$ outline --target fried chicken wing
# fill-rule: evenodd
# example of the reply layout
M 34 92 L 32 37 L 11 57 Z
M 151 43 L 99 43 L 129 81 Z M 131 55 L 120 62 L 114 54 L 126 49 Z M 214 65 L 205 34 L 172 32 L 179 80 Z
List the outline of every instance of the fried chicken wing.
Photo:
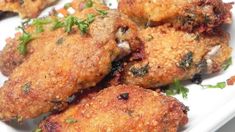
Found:
M 67 99 L 74 93 L 80 90 L 95 86 L 106 75 L 111 71 L 111 62 L 123 56 L 123 54 L 128 54 L 137 47 L 136 41 L 137 33 L 136 25 L 125 16 L 115 11 L 106 11 L 107 14 L 103 15 L 98 15 L 98 13 L 93 17 L 87 17 L 91 20 L 95 20 L 89 25 L 88 32 L 84 34 L 74 26 L 70 33 L 66 33 L 64 29 L 60 28 L 52 32 L 53 36 L 48 39 L 41 39 L 40 42 L 45 44 L 44 45 L 41 50 L 34 52 L 25 62 L 15 69 L 3 86 L 0 90 L 0 118 L 3 120 L 9 120 L 15 118 L 22 120 L 36 117 L 43 113 L 56 110 L 62 110 L 67 104 Z
M 43 9 L 51 5 L 57 1 L 59 0 L 1 0 L 0 5 L 0 11 L 9 11 L 17 13 L 23 18 L 33 18 L 38 16 Z
M 19 49 L 20 43 L 20 36 L 23 34 L 19 32 L 17 33 L 16 34 L 14 38 L 9 38 L 6 40 L 6 44 L 3 50 L 1 51 L 0 52 L 0 71 L 1 71 L 3 75 L 8 76 L 12 73 L 14 69 L 20 65 L 26 60 L 36 51 L 41 50 L 44 46 L 45 43 L 41 43 L 43 38 L 44 42 L 50 41 L 51 39 L 55 37 L 59 37 L 59 34 L 54 34 L 53 31 L 49 30 L 50 28 L 45 27 L 46 31 L 43 32 L 39 34 L 36 35 L 38 36 L 27 44 L 27 54 L 24 54 L 20 53 Z M 27 31 L 28 33 L 32 33 L 36 31 L 35 26 L 29 25 L 31 26 L 27 27 Z
M 133 84 L 141 86 L 148 88 L 152 87 L 156 87 L 172 83 L 176 79 L 182 80 L 191 79 L 196 74 L 202 75 L 204 74 L 208 74 L 220 71 L 223 69 L 223 64 L 230 58 L 232 49 L 229 46 L 229 34 L 223 31 L 219 30 L 213 35 L 201 35 L 194 33 L 187 33 L 180 31 L 178 31 L 168 25 L 165 25 L 154 28 L 149 28 L 141 30 L 139 33 L 144 44 L 144 58 L 140 61 L 133 61 L 129 63 L 125 66 L 124 73 L 122 73 L 123 77 L 123 82 L 127 84 Z
M 40 124 L 40 128 L 41 128 L 43 132 L 49 132 L 54 131 L 58 132 L 69 131 L 73 132 L 78 131 L 88 132 L 103 131 L 111 131 L 115 132 L 124 131 L 152 131 L 165 132 L 163 131 L 175 132 L 182 126 L 186 124 L 188 120 L 187 117 L 187 111 L 184 105 L 172 97 L 168 97 L 166 96 L 151 90 L 147 90 L 136 86 L 131 86 L 122 85 L 110 87 L 96 94 L 90 99 L 83 102 L 70 107 L 69 109 L 64 112 L 60 114 L 50 116 Z
M 163 23 L 171 23 L 176 27 L 188 31 L 201 31 L 199 32 L 209 31 L 214 28 L 222 24 L 228 24 L 232 21 L 230 9 L 233 7 L 231 3 L 226 4 L 221 1 L 223 0 L 165 0 L 120 0 L 119 3 L 119 7 L 118 7 L 120 11 L 126 14 L 139 23 L 147 23 L 151 25 L 157 25 Z
M 27 54 L 21 55 L 18 49 L 18 48 L 20 44 L 19 38 L 22 34 L 21 33 L 17 33 L 14 38 L 8 38 L 6 41 L 6 45 L 2 51 L 0 51 L 0 70 L 5 76 L 9 76 L 15 68 L 22 64 L 25 60 L 29 58 L 29 56 L 35 52 L 35 51 L 43 49 L 44 43 L 41 43 L 41 39 L 45 39 L 45 42 L 50 40 L 52 36 L 53 37 L 57 37 L 51 32 L 51 28 L 48 26 L 46 26 L 50 24 L 47 24 L 44 28 L 45 31 L 40 34 L 37 34 L 37 36 L 34 40 L 30 41 L 27 45 Z M 107 10 L 108 8 L 104 5 L 100 3 L 97 1 L 93 1 L 91 7 L 85 8 L 84 7 L 88 2 L 88 0 L 84 0 L 82 1 L 78 0 L 74 0 L 70 5 L 75 11 L 73 15 L 75 16 L 82 17 L 81 15 L 85 14 L 86 15 L 90 13 L 94 13 L 95 8 L 96 9 L 103 10 Z M 27 27 L 26 31 L 29 33 L 34 33 L 36 29 L 35 25 L 27 25 Z M 65 16 L 70 14 L 64 14 Z M 50 16 L 53 17 L 55 16 Z M 43 37 L 46 36 L 48 37 Z

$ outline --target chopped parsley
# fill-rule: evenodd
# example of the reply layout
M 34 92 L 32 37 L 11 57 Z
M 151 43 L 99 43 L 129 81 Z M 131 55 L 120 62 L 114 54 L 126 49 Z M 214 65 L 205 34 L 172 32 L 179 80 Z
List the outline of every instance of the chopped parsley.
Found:
M 18 116 L 20 115 L 16 116 L 16 121 L 18 122 L 22 122 L 23 120 L 23 116 Z
M 64 27 L 64 23 L 60 21 L 57 19 L 56 18 L 53 22 L 53 26 L 52 26 L 51 30 L 56 30 L 56 29 Z
M 86 19 L 84 20 L 80 20 L 77 18 L 73 16 L 69 16 L 66 18 L 64 26 L 65 26 L 65 31 L 69 33 L 70 32 L 71 32 L 73 26 L 76 25 L 79 29 L 81 33 L 86 33 L 88 30 L 89 26 L 95 19 L 95 15 L 91 14 L 88 14 Z
M 89 8 L 93 6 L 93 1 L 91 0 L 87 0 L 86 4 L 85 2 L 85 8 L 84 6 L 85 10 L 87 8 Z
M 91 14 L 88 14 L 87 17 L 88 18 L 82 21 L 78 20 L 77 19 L 76 25 L 77 25 L 79 29 L 82 34 L 86 33 L 88 30 L 89 25 L 95 20 L 95 15 Z
M 71 124 L 76 123 L 79 121 L 73 118 L 69 118 L 65 120 L 65 123 Z
M 88 24 L 92 23 L 95 19 L 95 15 L 91 14 L 89 14 L 88 13 L 87 18 L 86 20 Z
M 200 39 L 200 35 L 199 34 L 195 34 L 194 36 L 194 40 L 199 41 Z
M 30 92 L 31 84 L 32 83 L 27 83 L 23 85 L 22 88 L 23 92 L 26 94 L 28 94 Z
M 71 7 L 71 3 L 67 3 L 64 5 L 64 9 L 69 9 L 67 8 Z
M 19 0 L 19 4 L 22 5 L 24 4 L 24 0 Z
M 46 24 L 51 23 L 51 19 L 47 18 L 37 18 L 39 19 L 35 19 L 32 21 L 32 25 L 36 26 L 36 33 L 40 33 L 45 31 L 44 30 L 43 26 Z
M 25 25 L 29 25 L 29 24 L 31 20 L 32 19 L 25 19 L 22 23 L 22 27 L 27 26 Z
M 209 24 L 211 20 L 209 16 L 207 15 L 205 15 L 204 18 L 204 22 L 205 24 Z
M 150 41 L 154 39 L 153 35 L 149 34 L 148 35 L 146 39 L 148 41 Z
M 214 85 L 202 85 L 203 88 L 218 88 L 222 89 L 226 87 L 226 82 L 220 82 Z
M 139 68 L 134 67 L 130 69 L 130 71 L 134 76 L 141 77 L 145 76 L 149 71 L 149 65 L 148 64 L 144 66 Z
M 107 11 L 103 10 L 96 9 L 96 10 L 98 13 L 99 14 L 103 16 L 107 15 L 109 13 Z
M 36 132 L 42 132 L 42 129 L 38 128 L 37 128 L 33 131 Z
M 176 94 L 181 94 L 183 98 L 187 98 L 189 90 L 188 88 L 184 87 L 178 79 L 175 79 L 172 85 L 170 85 L 170 87 L 165 91 L 167 96 L 178 95 Z
M 51 18 L 35 19 L 32 21 L 32 25 L 36 26 L 36 33 L 39 33 L 44 31 L 43 26 L 46 24 L 52 23 L 52 25 L 51 30 L 55 30 L 59 28 L 64 28 L 65 30 L 65 32 L 69 33 L 72 31 L 72 27 L 76 25 L 82 34 L 86 33 L 88 30 L 89 26 L 95 19 L 95 15 L 91 14 L 88 14 L 86 19 L 84 20 L 79 20 L 77 17 L 73 16 L 67 16 L 64 20 L 64 22 L 60 21 L 57 17 L 53 22 Z M 25 31 L 25 25 L 29 23 L 30 21 L 30 19 L 22 23 L 22 26 L 19 26 L 19 30 L 20 28 L 23 32 L 23 33 L 19 38 L 19 44 L 18 49 L 21 55 L 26 55 L 27 51 L 27 45 L 30 41 L 34 39 L 31 34 Z M 58 44 L 63 41 L 61 40 L 57 42 L 59 43 Z
M 190 67 L 192 65 L 193 61 L 193 54 L 191 51 L 189 52 L 185 55 L 184 55 L 182 59 L 178 65 L 180 68 L 186 69 Z
M 58 45 L 59 45 L 63 44 L 64 40 L 64 38 L 62 37 L 60 38 L 56 41 L 57 46 Z
M 232 57 L 230 57 L 230 58 L 226 60 L 222 67 L 223 67 L 224 70 L 227 70 L 228 69 L 231 64 L 232 66 Z
M 32 39 L 33 41 L 33 39 L 32 35 L 26 32 L 23 27 L 19 27 L 21 30 L 22 28 L 23 33 L 19 38 L 20 43 L 18 47 L 18 49 L 20 53 L 20 54 L 25 55 L 27 52 L 27 45 Z
M 72 16 L 69 16 L 65 18 L 65 21 L 64 26 L 65 30 L 67 33 L 71 32 L 72 28 L 76 23 L 76 17 Z

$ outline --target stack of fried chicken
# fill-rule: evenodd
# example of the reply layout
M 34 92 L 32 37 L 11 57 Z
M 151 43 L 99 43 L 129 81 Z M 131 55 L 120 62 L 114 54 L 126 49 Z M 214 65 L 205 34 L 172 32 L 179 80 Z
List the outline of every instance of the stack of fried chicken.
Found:
M 75 0 L 66 6 L 71 6 L 75 10 L 74 14 L 59 18 L 55 15 L 35 20 L 31 23 L 22 25 L 23 32 L 17 33 L 15 37 L 7 39 L 5 48 L 0 53 L 0 68 L 2 73 L 9 77 L 0 90 L 0 119 L 4 121 L 15 119 L 19 121 L 35 118 L 50 111 L 51 115 L 41 122 L 38 131 L 49 132 L 80 131 L 85 132 L 108 131 L 114 132 L 125 131 L 165 131 L 176 132 L 188 122 L 187 113 L 188 109 L 174 97 L 167 96 L 159 91 L 152 90 L 172 83 L 175 79 L 182 80 L 192 79 L 196 75 L 210 74 L 221 71 L 225 62 L 230 58 L 232 50 L 229 46 L 229 34 L 221 29 L 222 25 L 231 23 L 231 4 L 224 3 L 220 0 L 119 0 L 118 10 L 111 10 L 98 0 Z

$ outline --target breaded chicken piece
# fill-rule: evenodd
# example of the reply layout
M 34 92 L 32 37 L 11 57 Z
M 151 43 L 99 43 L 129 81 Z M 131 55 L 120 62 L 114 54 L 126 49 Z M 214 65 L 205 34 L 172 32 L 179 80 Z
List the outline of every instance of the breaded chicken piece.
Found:
M 198 31 L 200 32 L 209 31 L 218 26 L 222 24 L 229 24 L 232 22 L 232 18 L 230 10 L 232 7 L 231 3 L 226 4 L 221 1 L 223 0 L 120 0 L 118 9 L 139 23 L 147 23 L 151 26 L 156 25 L 163 23 L 171 23 L 176 27 L 188 31 Z
M 45 31 L 39 34 L 36 35 L 38 36 L 27 44 L 27 53 L 25 54 L 20 53 L 19 51 L 20 41 L 19 39 L 22 34 L 23 33 L 17 32 L 14 38 L 9 38 L 6 40 L 6 44 L 3 50 L 1 51 L 0 52 L 0 71 L 1 71 L 3 75 L 8 76 L 12 73 L 14 69 L 20 65 L 26 60 L 36 51 L 40 50 L 44 47 L 45 43 L 41 43 L 42 39 L 44 40 L 44 42 L 50 41 L 53 38 L 58 37 L 61 35 L 59 34 L 54 34 L 53 31 L 51 31 L 48 25 L 44 27 Z M 29 25 L 31 26 L 28 26 L 26 31 L 31 34 L 35 32 L 35 26 Z
M 64 109 L 67 104 L 67 101 L 70 96 L 80 90 L 95 86 L 106 75 L 110 72 L 112 62 L 117 59 L 137 48 L 136 42 L 137 32 L 136 25 L 125 16 L 115 11 L 107 11 L 107 15 L 100 15 L 96 14 L 95 19 L 89 26 L 88 33 L 83 34 L 74 26 L 73 30 L 69 33 L 66 33 L 62 27 L 51 33 L 55 35 L 49 40 L 45 39 L 41 39 L 40 43 L 45 43 L 42 49 L 35 52 L 22 64 L 13 71 L 13 72 L 0 90 L 0 119 L 5 120 L 9 120 L 15 118 L 22 120 L 36 117 L 44 113 L 55 110 L 58 111 Z M 127 53 L 125 52 L 127 47 L 129 48 Z M 123 46 L 127 46 L 124 49 Z
M 33 18 L 38 16 L 43 9 L 51 5 L 57 1 L 59 0 L 1 0 L 0 5 L 0 11 L 9 11 L 17 13 L 23 18 Z
M 230 58 L 232 49 L 229 46 L 229 34 L 223 31 L 219 30 L 214 34 L 210 36 L 208 35 L 202 35 L 178 31 L 171 27 L 167 25 L 163 25 L 155 28 L 149 28 L 141 30 L 139 34 L 144 44 L 144 58 L 140 61 L 134 61 L 130 62 L 126 65 L 123 73 L 122 74 L 122 81 L 127 84 L 133 84 L 145 87 L 146 88 L 156 87 L 172 83 L 175 79 L 182 80 L 192 79 L 195 74 L 209 74 L 223 70 L 223 64 Z
M 175 132 L 182 126 L 186 124 L 188 120 L 186 107 L 181 103 L 172 97 L 168 97 L 157 92 L 151 90 L 147 90 L 136 86 L 131 86 L 122 85 L 110 87 L 96 94 L 90 99 L 76 105 L 72 106 L 64 112 L 59 114 L 50 116 L 40 124 L 40 127 L 43 132 L 49 132 L 53 131 L 60 132 L 66 131 L 75 132 L 79 131 L 86 132 L 111 131 L 113 132 L 128 131 L 150 131 L 165 132 L 163 131 Z
M 4 48 L 0 53 L 0 70 L 5 76 L 9 76 L 15 68 L 22 64 L 26 59 L 28 59 L 31 54 L 38 50 L 41 50 L 45 43 L 41 43 L 41 39 L 45 39 L 45 42 L 50 40 L 52 36 L 53 37 L 57 37 L 51 32 L 50 24 L 46 24 L 44 28 L 44 32 L 40 34 L 37 34 L 37 36 L 34 40 L 30 41 L 27 45 L 27 54 L 21 55 L 18 49 L 18 48 L 20 44 L 19 38 L 21 35 L 21 33 L 17 33 L 14 38 L 9 38 L 6 40 L 6 44 Z M 106 10 L 108 9 L 105 5 L 101 4 L 97 1 L 93 1 L 91 7 L 85 8 L 82 6 L 85 6 L 87 4 L 88 0 L 85 1 L 75 0 L 70 4 L 76 12 L 72 15 L 80 17 L 84 17 L 83 13 L 85 16 L 90 13 L 93 13 L 95 9 L 102 10 Z M 29 33 L 34 33 L 36 27 L 33 25 L 28 25 L 26 31 Z M 78 8 L 82 7 L 84 8 Z M 50 16 L 53 17 L 55 16 Z M 46 36 L 48 37 L 43 37 Z

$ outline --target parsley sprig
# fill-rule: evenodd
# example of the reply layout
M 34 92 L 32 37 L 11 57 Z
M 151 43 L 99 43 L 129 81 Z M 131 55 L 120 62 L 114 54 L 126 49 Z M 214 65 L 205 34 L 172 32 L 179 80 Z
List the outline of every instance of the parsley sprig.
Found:
M 66 32 L 68 33 L 72 31 L 72 28 L 75 24 L 83 35 L 85 33 L 88 31 L 89 26 L 95 19 L 95 15 L 93 14 L 88 14 L 86 19 L 82 20 L 79 19 L 73 16 L 70 16 L 66 17 L 64 25 L 65 29 Z
M 36 26 L 36 33 L 40 33 L 45 31 L 44 30 L 43 26 L 46 24 L 48 24 L 52 22 L 53 21 L 49 18 L 36 18 L 38 19 L 34 19 L 32 22 L 32 25 Z
M 200 85 L 204 88 L 210 88 L 208 89 L 213 88 L 217 88 L 224 89 L 226 86 L 226 82 L 218 82 L 217 84 L 213 85 Z
M 53 19 L 49 18 L 43 18 L 35 19 L 32 21 L 32 25 L 36 26 L 36 33 L 39 33 L 44 32 L 44 25 L 51 23 L 52 23 L 52 25 L 51 30 L 55 30 L 59 28 L 64 28 L 65 30 L 65 32 L 70 33 L 72 30 L 73 26 L 77 26 L 80 31 L 82 34 L 87 33 L 89 26 L 95 19 L 95 15 L 93 14 L 88 14 L 86 19 L 82 20 L 74 16 L 68 16 L 62 21 L 57 18 Z M 23 25 L 18 28 L 21 29 L 23 33 L 19 38 L 20 43 L 18 47 L 20 54 L 25 55 L 27 52 L 27 45 L 30 41 L 34 39 L 33 35 L 25 31 L 25 25 L 28 25 L 31 20 L 30 19 L 26 21 L 21 24 Z M 99 14 L 103 16 L 103 15 L 107 15 L 107 12 L 105 11 L 96 9 Z M 87 2 L 87 6 L 90 7 L 93 5 L 92 1 L 91 0 Z
M 228 69 L 232 64 L 232 57 L 230 57 L 230 58 L 225 61 L 225 62 L 222 66 L 224 70 L 224 71 Z
M 188 88 L 184 87 L 178 79 L 175 79 L 172 85 L 170 85 L 170 87 L 165 91 L 167 96 L 178 95 L 176 94 L 181 94 L 183 98 L 187 98 L 189 90 Z
M 69 118 L 65 120 L 65 123 L 71 124 L 76 123 L 79 121 L 73 118 Z
M 19 38 L 20 43 L 18 47 L 18 49 L 20 53 L 20 54 L 25 55 L 27 52 L 27 45 L 32 39 L 33 41 L 33 38 L 31 34 L 25 31 L 23 26 L 18 28 L 20 29 L 24 32 L 23 33 Z

